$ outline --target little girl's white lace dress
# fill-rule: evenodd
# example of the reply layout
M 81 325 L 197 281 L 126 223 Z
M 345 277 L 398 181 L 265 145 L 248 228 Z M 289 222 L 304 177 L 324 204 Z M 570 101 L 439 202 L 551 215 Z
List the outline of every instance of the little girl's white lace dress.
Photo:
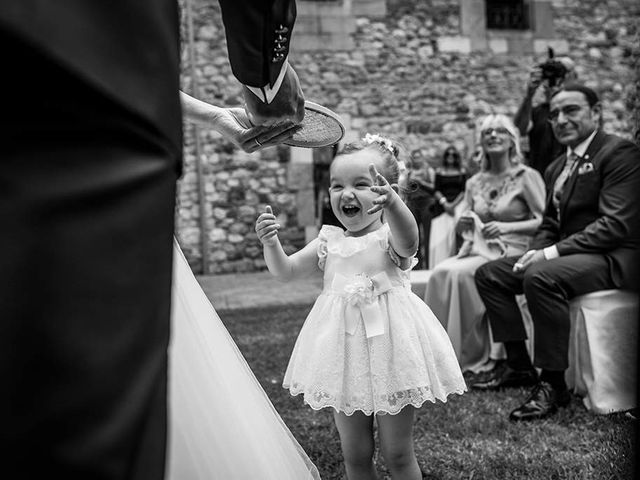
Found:
M 319 480 L 318 471 L 282 420 L 243 357 L 192 273 L 178 245 L 174 241 L 174 261 L 172 311 L 172 333 L 169 354 L 169 430 L 167 480 Z
M 426 304 L 411 291 L 408 273 L 413 264 L 406 270 L 400 269 L 401 260 L 389 245 L 390 228 L 385 223 L 381 228 L 362 237 L 349 237 L 339 227 L 323 226 L 319 234 L 318 256 L 320 269 L 324 271 L 324 288 L 308 316 L 297 339 L 283 382 L 292 395 L 302 394 L 305 402 L 315 409 L 330 407 L 349 415 L 359 410 L 365 414 L 396 414 L 407 405 L 419 407 L 426 401 L 445 400 L 450 393 L 462 394 L 466 387 L 455 353 L 445 330 Z

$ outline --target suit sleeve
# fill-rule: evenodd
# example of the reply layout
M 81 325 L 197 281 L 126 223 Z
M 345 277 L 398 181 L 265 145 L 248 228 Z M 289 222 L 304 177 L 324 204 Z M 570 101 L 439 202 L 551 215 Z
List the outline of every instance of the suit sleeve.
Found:
M 633 235 L 637 235 L 639 230 L 637 209 L 640 202 L 640 149 L 630 142 L 623 142 L 609 154 L 609 159 L 603 167 L 603 179 L 598 202 L 600 216 L 582 230 L 571 235 L 556 244 L 559 254 L 564 255 L 575 253 L 584 253 L 610 251 L 624 245 L 625 241 Z
M 296 0 L 219 0 L 224 25 L 230 64 L 234 76 L 244 85 L 258 88 L 274 84 L 289 53 L 290 40 L 296 17 Z

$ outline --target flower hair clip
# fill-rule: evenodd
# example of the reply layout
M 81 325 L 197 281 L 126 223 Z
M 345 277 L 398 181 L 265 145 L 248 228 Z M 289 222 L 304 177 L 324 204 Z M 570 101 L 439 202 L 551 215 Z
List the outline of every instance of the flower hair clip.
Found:
M 396 156 L 396 149 L 393 144 L 393 142 L 389 139 L 381 136 L 377 134 L 369 134 L 368 132 L 362 140 L 365 143 L 369 145 L 375 143 L 379 144 L 387 150 L 394 156 Z

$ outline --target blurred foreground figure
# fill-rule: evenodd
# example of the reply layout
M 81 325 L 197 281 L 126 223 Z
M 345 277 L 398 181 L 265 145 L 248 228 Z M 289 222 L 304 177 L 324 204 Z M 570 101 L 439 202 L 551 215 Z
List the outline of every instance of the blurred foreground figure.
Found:
M 4 61 L 13 71 L 0 80 L 6 96 L 0 130 L 4 150 L 2 155 L 0 217 L 4 232 L 0 241 L 0 312 L 0 381 L 4 387 L 1 401 L 0 463 L 7 478 L 124 479 L 163 479 L 165 467 L 167 377 L 175 185 L 181 169 L 182 123 L 179 90 L 179 16 L 175 0 L 88 2 L 84 0 L 4 0 L 0 5 L 0 34 Z M 226 1 L 222 2 L 230 49 L 244 46 L 230 56 L 234 73 L 246 87 L 271 87 L 264 104 L 247 105 L 247 114 L 256 124 L 298 123 L 303 100 L 295 74 L 287 64 L 288 43 L 295 18 L 294 1 Z M 247 51 L 260 52 L 244 60 Z M 270 32 L 257 38 L 255 32 Z

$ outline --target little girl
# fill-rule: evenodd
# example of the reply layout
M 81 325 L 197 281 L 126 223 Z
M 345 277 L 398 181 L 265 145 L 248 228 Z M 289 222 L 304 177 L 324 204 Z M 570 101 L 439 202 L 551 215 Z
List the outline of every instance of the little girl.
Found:
M 269 270 L 278 280 L 289 281 L 323 270 L 324 287 L 302 327 L 285 374 L 284 385 L 294 395 L 303 394 L 305 402 L 315 409 L 332 407 L 341 442 L 347 475 L 350 480 L 377 478 L 373 458 L 374 451 L 373 418 L 377 420 L 381 450 L 393 479 L 420 480 L 421 474 L 413 449 L 412 432 L 415 409 L 426 401 L 445 400 L 450 393 L 462 393 L 466 388 L 455 354 L 444 329 L 425 303 L 410 290 L 409 271 L 414 265 L 418 241 L 417 226 L 411 212 L 395 191 L 400 169 L 397 146 L 389 140 L 376 135 L 367 135 L 360 144 L 347 145 L 334 159 L 330 168 L 330 201 L 333 212 L 345 228 L 323 225 L 318 237 L 301 250 L 289 256 L 285 254 L 277 236 L 279 226 L 270 208 L 256 219 L 256 232 L 264 247 L 264 257 Z

